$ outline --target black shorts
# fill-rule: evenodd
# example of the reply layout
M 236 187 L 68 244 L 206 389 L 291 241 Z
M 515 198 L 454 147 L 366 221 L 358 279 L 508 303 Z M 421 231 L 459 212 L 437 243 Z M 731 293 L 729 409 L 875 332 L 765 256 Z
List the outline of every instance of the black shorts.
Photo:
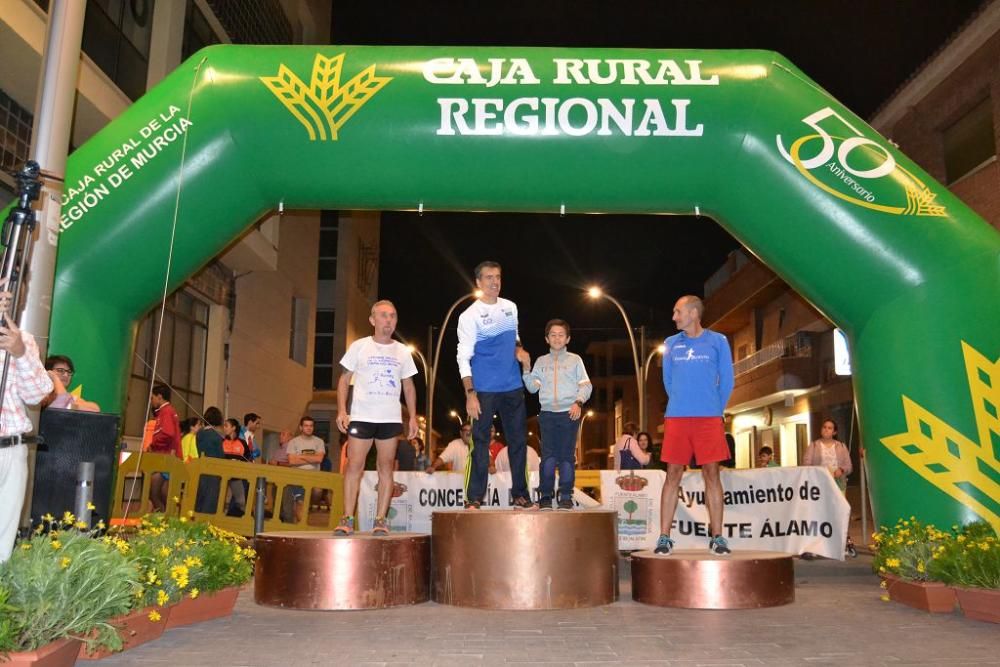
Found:
M 361 440 L 386 440 L 398 437 L 402 432 L 403 428 L 401 423 L 376 423 L 356 421 L 350 421 L 348 429 L 348 435 L 353 438 Z

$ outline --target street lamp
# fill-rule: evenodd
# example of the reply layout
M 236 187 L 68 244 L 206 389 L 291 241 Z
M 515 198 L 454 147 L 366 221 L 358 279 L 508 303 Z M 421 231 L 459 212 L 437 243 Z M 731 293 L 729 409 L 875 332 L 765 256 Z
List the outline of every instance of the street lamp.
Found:
M 407 344 L 407 348 L 411 355 L 416 355 L 423 367 L 425 382 L 425 397 L 429 388 L 430 376 L 428 362 L 424 355 L 412 344 Z M 425 407 L 429 410 L 429 403 Z M 425 429 L 425 431 L 425 437 L 427 434 Z M 421 417 L 422 421 L 425 418 Z
M 661 355 L 665 353 L 665 344 L 661 344 L 650 352 L 645 361 L 643 378 L 644 382 L 648 380 L 648 374 L 651 362 L 653 358 L 657 353 Z
M 464 422 L 460 415 L 457 411 L 453 410 L 449 411 L 449 415 L 457 420 L 460 426 L 464 426 Z
M 434 391 L 437 371 L 439 365 L 441 346 L 447 325 L 455 309 L 463 302 L 468 299 L 479 299 L 482 295 L 482 291 L 477 289 L 473 292 L 462 296 L 453 303 L 448 310 L 442 323 L 429 368 L 427 384 L 427 419 L 428 429 L 427 448 L 430 453 L 434 453 L 433 432 Z
M 581 422 L 578 430 L 578 434 L 576 446 L 576 458 L 578 466 L 582 464 L 583 460 L 582 435 L 584 423 L 587 418 L 594 416 L 594 410 L 588 410 L 581 415 Z
M 640 353 L 637 346 L 632 325 L 624 308 L 619 301 L 596 286 L 588 288 L 588 296 L 593 299 L 603 298 L 608 300 L 616 306 L 623 318 L 630 341 L 637 386 L 639 406 L 639 422 L 643 430 L 645 430 L 645 415 L 646 411 L 645 400 L 645 390 L 642 371 L 640 364 Z

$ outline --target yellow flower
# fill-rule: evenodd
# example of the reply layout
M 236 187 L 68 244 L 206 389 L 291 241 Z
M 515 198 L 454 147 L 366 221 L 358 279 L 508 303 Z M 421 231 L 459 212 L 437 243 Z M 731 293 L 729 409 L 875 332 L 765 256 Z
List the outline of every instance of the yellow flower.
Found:
M 179 521 L 182 523 L 187 523 L 188 519 L 185 517 L 180 517 Z
M 20 545 L 21 549 L 25 551 L 29 551 L 32 547 L 31 543 L 29 543 L 25 542 Z
M 96 506 L 91 502 L 88 501 L 87 505 L 86 506 L 87 510 L 93 511 L 96 510 Z
M 966 536 L 964 535 L 960 535 L 956 538 L 959 543 L 964 543 L 966 540 Z
M 886 565 L 891 568 L 895 568 L 900 566 L 900 560 L 897 558 L 890 558 L 886 560 Z
M 192 588 L 190 592 L 189 596 L 191 599 L 195 599 L 199 596 L 200 592 L 198 588 Z
M 76 522 L 76 518 L 70 511 L 65 511 L 62 520 L 63 524 L 71 525 Z
M 165 547 L 161 547 L 159 551 L 159 555 L 164 558 L 168 557 L 170 555 L 170 551 L 167 547 L 163 546 Z
M 55 519 L 52 514 L 48 513 L 46 513 L 46 514 L 42 516 L 42 520 L 46 523 L 52 523 L 56 520 Z
M 184 561 L 184 565 L 190 568 L 200 566 L 202 563 L 199 557 L 191 556 L 187 556 Z
M 148 615 L 148 619 L 153 622 L 157 622 L 157 621 L 161 620 L 161 616 L 156 610 L 152 610 Z
M 886 602 L 890 601 L 890 597 L 887 595 L 882 595 L 881 597 L 880 595 L 880 600 Z
M 60 562 L 60 565 L 61 569 L 65 569 L 71 564 L 72 560 L 68 557 L 63 557 Z
M 985 542 L 981 542 L 978 546 L 980 550 L 985 551 L 989 551 L 990 547 L 989 543 Z
M 180 504 L 181 501 L 180 500 L 179 496 L 173 496 L 173 498 L 172 499 L 175 504 Z
M 922 573 L 926 572 L 925 571 L 925 566 L 924 562 L 921 560 L 917 562 L 917 567 L 916 565 L 917 572 Z
M 62 546 L 60 541 L 55 539 L 53 539 L 50 544 L 53 549 L 58 549 Z
M 95 526 L 97 530 L 104 530 L 106 526 L 103 520 L 99 520 Z
M 884 580 L 883 579 L 880 583 L 880 587 L 884 589 L 886 589 L 888 586 L 887 582 Z
M 157 602 L 158 606 L 164 606 L 169 600 L 169 595 L 162 589 L 157 590 Z
M 82 521 L 78 521 L 73 525 L 79 530 L 86 530 L 88 527 L 87 523 Z

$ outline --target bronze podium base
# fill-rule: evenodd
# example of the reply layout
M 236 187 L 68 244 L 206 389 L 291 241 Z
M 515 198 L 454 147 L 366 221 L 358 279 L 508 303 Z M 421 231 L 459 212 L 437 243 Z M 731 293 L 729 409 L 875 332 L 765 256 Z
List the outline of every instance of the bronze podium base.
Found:
M 637 602 L 658 606 L 703 609 L 741 609 L 780 606 L 794 601 L 794 568 L 792 555 L 777 552 L 736 550 L 730 556 L 716 556 L 705 551 L 679 550 L 668 556 L 655 554 L 651 551 L 638 551 L 631 555 L 632 595 Z
M 590 607 L 613 603 L 618 597 L 618 557 L 616 537 L 617 514 L 609 510 L 577 510 L 570 512 L 483 510 L 436 511 L 432 516 L 433 582 L 433 600 L 445 604 L 486 609 L 539 610 Z
M 349 537 L 334 537 L 329 533 L 289 532 L 262 533 L 257 536 L 255 545 L 258 555 L 255 571 L 254 596 L 258 604 L 301 610 L 346 610 L 375 609 L 426 602 L 429 598 L 430 536 L 411 533 L 393 533 L 382 538 L 360 533 Z

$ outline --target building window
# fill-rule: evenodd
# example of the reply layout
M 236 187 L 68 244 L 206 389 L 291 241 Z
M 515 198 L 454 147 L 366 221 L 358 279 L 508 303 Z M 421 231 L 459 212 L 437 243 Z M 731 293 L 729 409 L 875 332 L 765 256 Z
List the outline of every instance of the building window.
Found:
M 336 212 L 332 211 L 323 211 L 321 215 L 319 250 L 318 280 L 336 280 L 338 247 L 339 224 Z
M 20 170 L 28 158 L 32 133 L 33 117 L 29 111 L 22 107 L 5 93 L 0 90 L 0 149 L 2 149 L 2 158 L 0 158 L 0 169 L 5 172 Z
M 292 299 L 290 330 L 289 358 L 302 365 L 306 365 L 309 306 L 309 299 L 296 297 Z
M 156 351 L 156 334 L 160 324 L 160 307 L 142 321 L 137 337 L 130 378 L 125 421 L 125 434 L 135 436 L 142 435 L 151 384 L 165 383 L 173 389 L 171 403 L 181 419 L 202 414 L 204 410 L 204 391 L 209 311 L 209 305 L 182 289 L 168 297 L 163 319 L 155 381 L 152 374 L 154 355 Z
M 234 43 L 251 44 L 290 44 L 294 42 L 294 35 L 290 21 L 282 8 L 280 0 L 208 0 L 208 4 Z
M 193 0 L 188 0 L 185 15 L 184 31 L 182 45 L 182 62 L 204 47 L 220 43 L 220 40 L 203 14 Z
M 956 122 L 944 130 L 943 137 L 946 175 L 949 185 L 978 168 L 997 154 L 991 99 L 987 97 Z
M 146 91 L 150 42 L 154 0 L 91 0 L 87 3 L 82 43 L 82 49 L 118 87 L 126 95 L 134 101 Z
M 328 390 L 333 389 L 334 371 L 334 360 L 333 356 L 335 311 L 331 309 L 319 309 L 316 314 L 316 331 L 314 343 L 313 388 L 317 390 Z

